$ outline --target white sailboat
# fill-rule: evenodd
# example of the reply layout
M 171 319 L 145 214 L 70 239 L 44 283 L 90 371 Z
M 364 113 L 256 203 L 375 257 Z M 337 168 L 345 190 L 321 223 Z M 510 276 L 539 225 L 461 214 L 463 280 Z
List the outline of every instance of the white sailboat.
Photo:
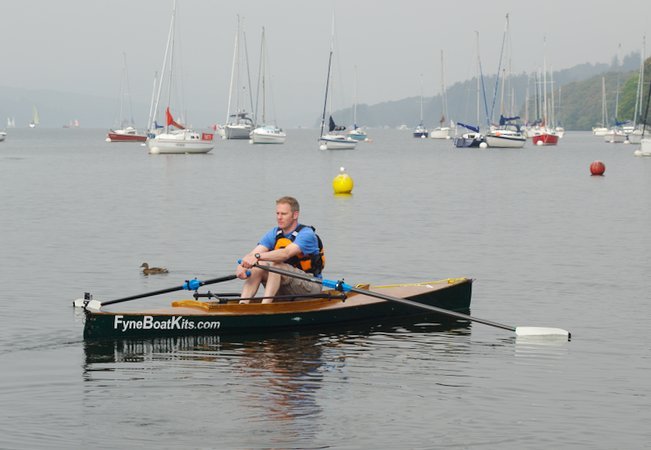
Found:
M 423 120 L 423 88 L 422 73 L 421 76 L 421 82 L 420 105 L 420 121 L 418 126 L 414 130 L 412 134 L 414 138 L 427 138 L 429 135 L 429 131 L 424 127 Z
M 608 131 L 607 125 L 608 121 L 606 101 L 605 79 L 602 75 L 602 117 L 601 121 L 597 126 L 592 128 L 593 134 L 596 136 L 605 136 Z
M 329 107 L 328 99 L 334 44 L 334 17 L 332 23 L 332 37 L 328 65 L 323 110 L 319 143 L 320 150 L 340 150 L 355 149 L 358 141 L 351 138 L 342 133 L 345 129 L 345 126 L 337 126 L 332 116 L 332 109 L 331 102 Z M 328 132 L 324 134 L 326 115 L 326 111 L 329 109 Z
M 635 156 L 640 156 L 651 157 L 651 137 L 648 137 L 648 133 L 646 124 L 648 123 L 649 104 L 651 103 L 651 85 L 648 90 L 646 103 L 644 115 L 642 122 L 641 136 L 640 143 L 640 148 L 635 150 L 634 153 Z
M 260 63 L 258 92 L 262 92 L 262 113 L 261 115 L 262 125 L 253 130 L 250 135 L 251 139 L 250 142 L 254 144 L 283 144 L 286 139 L 286 133 L 275 124 L 267 124 L 266 117 L 266 89 L 267 85 L 266 74 L 267 69 L 266 58 L 266 45 L 265 30 L 263 26 L 262 30 Z M 257 109 L 257 100 L 256 102 L 256 111 Z
M 38 111 L 36 107 L 37 106 L 33 106 L 33 114 L 31 122 L 29 123 L 29 127 L 32 128 L 36 128 L 40 123 L 40 119 Z
M 502 98 L 500 108 L 501 112 L 498 126 L 490 126 L 489 130 L 485 135 L 485 141 L 488 147 L 499 148 L 523 148 L 527 139 L 522 132 L 519 124 L 515 122 L 521 118 L 518 116 L 505 117 L 503 113 L 505 109 L 504 100 L 504 86 L 506 83 L 506 75 L 499 76 L 501 67 L 498 66 L 498 74 L 496 82 L 502 81 Z M 502 51 L 504 51 L 504 44 L 510 42 L 509 19 L 509 14 L 506 14 L 506 22 L 502 47 Z M 494 95 L 493 105 L 495 104 L 495 100 L 497 93 L 497 83 Z M 510 66 L 507 72 L 510 77 Z M 492 108 L 489 117 L 492 118 Z M 510 55 L 507 60 L 510 64 Z
M 441 49 L 441 91 L 442 113 L 441 117 L 439 121 L 439 126 L 434 128 L 430 133 L 430 138 L 437 139 L 450 139 L 450 133 L 451 127 L 444 125 L 447 119 L 448 113 L 447 95 L 446 93 L 444 73 L 444 53 Z
M 357 122 L 357 66 L 355 66 L 355 81 L 354 85 L 353 106 L 353 128 L 347 134 L 348 137 L 357 141 L 368 141 L 368 136 L 366 132 L 362 128 L 358 127 Z
M 249 96 L 251 111 L 253 110 L 250 85 L 240 85 L 240 71 L 243 62 L 248 69 L 248 60 L 246 60 L 246 46 L 245 35 L 242 30 L 240 18 L 238 14 L 237 19 L 237 28 L 235 38 L 232 66 L 226 122 L 223 128 L 222 139 L 249 139 L 251 131 L 255 128 L 254 123 L 244 105 L 244 96 Z M 233 98 L 233 94 L 235 94 L 235 113 L 231 110 Z M 244 54 L 239 50 L 242 44 L 245 49 Z M 246 93 L 242 93 L 243 89 Z
M 175 32 L 176 0 L 174 0 L 169 33 L 161 74 L 168 73 L 168 86 L 166 114 L 166 124 L 164 130 L 159 134 L 150 133 L 146 142 L 150 154 L 171 154 L 208 153 L 214 146 L 212 133 L 200 133 L 187 128 L 176 121 L 170 111 L 170 105 L 172 93 L 173 71 L 173 63 Z M 158 90 L 154 111 L 158 111 L 158 107 L 163 83 L 162 78 Z M 154 120 L 150 125 L 150 131 L 156 129 Z

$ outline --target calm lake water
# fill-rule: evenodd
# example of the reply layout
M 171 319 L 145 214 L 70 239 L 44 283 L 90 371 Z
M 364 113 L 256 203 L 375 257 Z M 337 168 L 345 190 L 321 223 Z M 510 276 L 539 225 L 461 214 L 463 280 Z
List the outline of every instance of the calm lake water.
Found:
M 360 144 L 355 151 L 318 151 L 316 130 L 291 130 L 285 146 L 253 146 L 245 142 L 219 141 L 210 155 L 150 155 L 138 144 L 106 144 L 104 130 L 63 129 L 13 130 L 0 146 L 0 290 L 2 300 L 0 334 L 0 448 L 483 448 L 536 449 L 559 448 L 651 448 L 651 199 L 651 158 L 634 158 L 634 145 L 608 144 L 586 132 L 568 132 L 558 147 L 527 146 L 523 149 L 454 149 L 450 141 L 420 140 L 398 130 L 369 130 L 373 142 Z M 88 291 L 101 301 L 176 286 L 190 277 L 213 278 L 233 273 L 236 259 L 252 248 L 262 233 L 275 224 L 274 200 L 283 195 L 295 195 L 302 204 L 301 222 L 316 226 L 327 247 L 326 278 L 385 284 L 465 276 L 475 278 L 471 315 L 515 326 L 551 326 L 571 330 L 572 341 L 516 339 L 512 332 L 476 323 L 442 327 L 428 322 L 346 328 L 255 336 L 202 337 L 88 344 L 82 338 L 83 318 L 70 303 Z M 330 183 L 343 165 L 356 183 L 352 197 L 334 197 Z M 138 270 L 143 261 L 169 268 L 169 275 L 145 277 Z M 179 295 L 136 300 L 129 306 L 167 305 Z M 606 163 L 605 177 L 590 177 L 589 164 L 598 159 Z M 241 289 L 239 279 L 219 286 L 226 291 Z

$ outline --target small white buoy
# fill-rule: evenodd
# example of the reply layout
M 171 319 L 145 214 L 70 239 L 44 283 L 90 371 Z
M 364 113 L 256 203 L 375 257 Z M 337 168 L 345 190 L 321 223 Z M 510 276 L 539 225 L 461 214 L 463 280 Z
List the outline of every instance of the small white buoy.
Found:
M 485 142 L 481 142 L 479 145 L 480 148 L 484 149 L 488 147 L 487 143 Z
M 544 144 L 542 140 L 538 140 L 536 144 L 536 145 L 541 146 Z
M 319 147 L 320 150 L 327 150 L 327 145 L 325 144 L 321 144 Z

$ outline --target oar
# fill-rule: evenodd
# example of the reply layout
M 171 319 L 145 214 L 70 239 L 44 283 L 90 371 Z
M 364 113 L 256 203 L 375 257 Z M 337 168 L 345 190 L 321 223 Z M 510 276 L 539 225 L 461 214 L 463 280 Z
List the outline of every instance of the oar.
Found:
M 218 283 L 228 281 L 238 277 L 234 274 L 226 276 L 202 281 L 197 279 L 187 280 L 180 286 L 160 290 L 142 294 L 139 294 L 123 298 L 101 302 L 96 300 L 92 300 L 88 294 L 85 299 L 78 299 L 73 302 L 73 306 L 87 309 L 98 310 L 103 306 L 153 296 L 183 290 L 196 290 L 200 287 L 205 285 Z
M 465 314 L 421 303 L 411 300 L 403 298 L 395 297 L 371 291 L 360 289 L 343 282 L 343 280 L 336 281 L 317 278 L 285 270 L 270 266 L 255 264 L 259 268 L 282 275 L 294 277 L 322 285 L 327 288 L 334 289 L 341 292 L 353 292 L 389 301 L 446 315 L 465 320 L 477 322 L 487 325 L 515 332 L 516 336 L 560 336 L 565 337 L 569 340 L 571 336 L 570 332 L 566 330 L 558 328 L 538 327 L 516 327 L 475 317 Z

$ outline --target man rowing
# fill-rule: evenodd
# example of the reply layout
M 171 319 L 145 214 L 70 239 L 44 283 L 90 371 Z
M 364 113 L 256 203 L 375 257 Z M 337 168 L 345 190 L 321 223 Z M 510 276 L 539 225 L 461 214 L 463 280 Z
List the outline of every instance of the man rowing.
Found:
M 276 216 L 277 226 L 268 231 L 251 251 L 243 257 L 236 270 L 237 277 L 245 280 L 241 295 L 243 299 L 239 303 L 250 303 L 247 299 L 255 296 L 261 283 L 264 285 L 264 296 L 262 303 L 271 303 L 274 296 L 316 294 L 321 291 L 321 285 L 316 283 L 289 276 L 284 276 L 255 267 L 256 264 L 264 264 L 301 274 L 307 274 L 320 278 L 324 263 L 323 246 L 313 227 L 299 224 L 300 205 L 294 197 L 285 196 L 276 200 Z

